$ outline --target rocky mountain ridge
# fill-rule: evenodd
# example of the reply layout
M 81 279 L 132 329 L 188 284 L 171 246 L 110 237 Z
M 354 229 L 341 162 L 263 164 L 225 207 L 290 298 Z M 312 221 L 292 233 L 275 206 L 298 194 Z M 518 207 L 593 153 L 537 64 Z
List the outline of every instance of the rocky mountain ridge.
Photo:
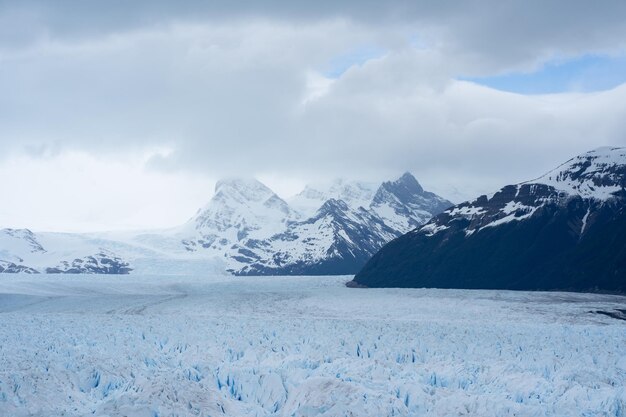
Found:
M 575 157 L 537 179 L 504 187 L 492 195 L 485 195 L 449 208 L 424 225 L 385 245 L 355 277 L 352 285 L 374 287 L 500 288 L 504 289 L 600 291 L 626 292 L 626 148 L 600 148 Z
M 294 198 L 295 205 L 306 209 L 297 211 L 261 183 L 254 180 L 244 183 L 234 180 L 232 188 L 236 190 L 247 189 L 255 190 L 254 195 L 263 198 L 223 199 L 216 201 L 220 193 L 220 187 L 216 188 L 216 197 L 187 224 L 194 224 L 196 238 L 186 238 L 185 243 L 188 250 L 194 252 L 212 252 L 223 253 L 228 272 L 238 275 L 328 274 L 354 274 L 383 244 L 407 231 L 421 219 L 430 217 L 452 204 L 444 199 L 424 190 L 410 173 L 406 173 L 397 180 L 383 183 L 374 190 L 371 184 L 353 181 L 338 180 L 325 190 L 309 186 Z M 208 212 L 212 217 L 229 218 L 220 229 L 215 227 L 203 228 Z M 270 213 L 260 221 L 249 222 L 256 217 L 249 213 L 239 214 L 243 210 L 248 210 L 253 204 L 255 213 L 262 211 Z M 247 221 L 231 221 L 232 217 Z M 308 216 L 316 204 L 320 205 Z M 218 204 L 228 200 L 231 204 Z
M 7 262 L 4 272 L 91 273 L 186 273 L 205 270 L 225 272 L 238 275 L 327 274 L 353 274 L 384 244 L 452 204 L 444 199 L 424 190 L 411 174 L 407 173 L 395 181 L 386 182 L 376 187 L 369 183 L 341 180 L 334 181 L 328 188 L 308 186 L 288 203 L 259 181 L 252 179 L 228 179 L 217 182 L 212 199 L 182 226 L 166 230 L 139 232 L 91 234 L 35 233 L 28 230 L 0 229 L 0 260 Z

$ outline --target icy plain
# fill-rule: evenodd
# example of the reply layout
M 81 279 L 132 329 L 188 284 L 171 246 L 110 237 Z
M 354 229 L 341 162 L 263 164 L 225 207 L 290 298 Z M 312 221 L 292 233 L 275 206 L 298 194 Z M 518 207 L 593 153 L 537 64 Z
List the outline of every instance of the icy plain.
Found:
M 9 275 L 0 276 L 0 416 L 381 416 L 626 416 L 626 321 L 593 312 L 625 309 L 626 297 L 591 294 L 405 289 L 348 289 L 342 285 L 352 277 L 277 277 L 41 276 Z

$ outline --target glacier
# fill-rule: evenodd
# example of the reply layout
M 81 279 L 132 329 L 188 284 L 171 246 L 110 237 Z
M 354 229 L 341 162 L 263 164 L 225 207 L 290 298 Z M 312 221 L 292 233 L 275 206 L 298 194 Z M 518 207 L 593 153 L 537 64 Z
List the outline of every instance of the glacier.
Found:
M 0 416 L 8 416 L 334 416 L 626 416 L 626 322 L 606 314 L 626 309 L 626 297 L 600 294 L 424 289 L 349 289 L 343 285 L 351 276 L 271 277 L 120 275 L 39 275 L 15 274 L 0 276 Z

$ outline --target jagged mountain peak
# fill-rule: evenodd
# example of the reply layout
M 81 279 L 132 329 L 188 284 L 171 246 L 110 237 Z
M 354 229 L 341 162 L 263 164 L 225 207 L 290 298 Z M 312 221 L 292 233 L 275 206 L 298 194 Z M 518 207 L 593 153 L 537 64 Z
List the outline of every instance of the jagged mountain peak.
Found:
M 345 201 L 339 199 L 331 198 L 330 198 L 322 205 L 318 211 L 318 213 L 323 212 L 333 211 L 337 209 L 342 210 L 349 210 L 349 206 L 348 205 Z
M 423 194 L 424 190 L 415 177 L 409 172 L 405 172 L 404 174 L 394 181 L 386 181 L 382 183 L 373 198 L 372 203 L 375 205 L 380 203 L 385 200 L 388 200 L 392 196 L 402 202 L 412 200 L 417 196 Z
M 379 218 L 371 211 L 360 206 L 355 208 L 350 206 L 344 201 L 340 199 L 328 199 L 318 210 L 314 216 L 304 221 L 311 223 L 315 222 L 321 219 L 326 219 L 333 225 L 341 224 L 343 226 L 346 222 L 353 223 L 359 223 L 372 226 L 379 223 L 384 225 L 383 220 Z M 389 235 L 393 237 L 398 234 L 392 229 L 388 227 Z
M 416 179 L 411 173 L 407 172 L 396 180 L 384 182 L 378 189 L 371 202 L 370 208 L 389 225 L 401 233 L 405 233 L 424 223 L 434 215 L 438 214 L 447 208 L 453 205 L 450 201 L 444 199 L 431 192 L 425 191 Z
M 397 189 L 402 191 L 421 194 L 424 190 L 417 180 L 414 175 L 407 171 L 400 177 L 396 180 L 391 182 L 386 182 L 382 184 L 389 187 L 393 187 Z

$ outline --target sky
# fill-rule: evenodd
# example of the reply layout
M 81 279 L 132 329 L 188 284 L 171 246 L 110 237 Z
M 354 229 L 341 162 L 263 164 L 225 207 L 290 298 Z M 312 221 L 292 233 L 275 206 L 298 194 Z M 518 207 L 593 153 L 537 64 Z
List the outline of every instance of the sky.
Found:
M 161 0 L 111 1 L 0 1 L 0 178 L 3 198 L 0 207 L 0 227 L 27 227 L 37 231 L 85 231 L 160 228 L 183 223 L 211 198 L 215 182 L 222 177 L 256 177 L 285 198 L 298 192 L 305 184 L 326 182 L 338 177 L 369 181 L 389 180 L 411 171 L 424 187 L 458 203 L 506 185 L 534 178 L 576 155 L 600 146 L 626 146 L 626 2 L 621 0 L 596 3 L 581 0 L 477 1 L 458 2 L 426 1 L 199 1 L 173 2 Z

